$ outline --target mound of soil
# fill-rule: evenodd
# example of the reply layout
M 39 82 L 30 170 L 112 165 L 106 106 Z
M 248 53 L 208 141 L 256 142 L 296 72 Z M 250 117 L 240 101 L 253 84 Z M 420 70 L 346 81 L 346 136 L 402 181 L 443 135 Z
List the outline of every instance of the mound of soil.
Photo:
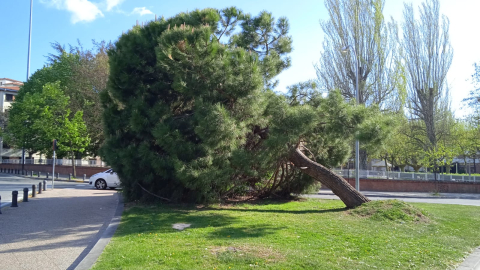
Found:
M 372 201 L 364 204 L 356 208 L 349 210 L 349 214 L 361 217 L 369 218 L 375 220 L 385 220 L 407 222 L 424 222 L 428 223 L 430 220 L 424 211 L 414 206 L 399 200 L 385 200 L 383 201 Z

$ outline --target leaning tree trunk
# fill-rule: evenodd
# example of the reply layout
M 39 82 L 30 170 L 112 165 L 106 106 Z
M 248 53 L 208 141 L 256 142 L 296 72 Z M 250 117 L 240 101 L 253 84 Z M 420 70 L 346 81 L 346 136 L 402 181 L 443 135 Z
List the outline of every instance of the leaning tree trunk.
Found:
M 339 197 L 345 204 L 349 208 L 353 208 L 361 205 L 366 202 L 371 201 L 362 194 L 356 190 L 343 178 L 327 168 L 313 161 L 303 154 L 300 149 L 296 148 L 290 155 L 289 159 L 297 168 L 301 168 L 303 172 L 309 175 L 320 182 L 327 187 L 331 189 L 333 193 Z

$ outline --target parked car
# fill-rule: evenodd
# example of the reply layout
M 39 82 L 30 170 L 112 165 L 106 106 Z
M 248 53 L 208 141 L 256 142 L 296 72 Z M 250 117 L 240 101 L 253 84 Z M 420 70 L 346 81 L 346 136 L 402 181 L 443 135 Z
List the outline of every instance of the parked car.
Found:
M 116 172 L 114 172 L 112 168 L 108 170 L 92 175 L 89 180 L 89 184 L 97 189 L 106 189 L 107 187 L 111 189 L 115 189 L 115 188 L 120 186 L 120 181 Z

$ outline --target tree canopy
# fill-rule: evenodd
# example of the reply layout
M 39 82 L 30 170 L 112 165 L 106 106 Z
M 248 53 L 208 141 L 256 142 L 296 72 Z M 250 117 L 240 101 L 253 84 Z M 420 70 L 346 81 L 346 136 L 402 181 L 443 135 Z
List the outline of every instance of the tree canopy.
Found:
M 287 196 L 291 193 L 300 193 L 316 181 L 310 176 L 318 174 L 315 164 L 303 171 L 294 163 L 303 162 L 303 157 L 298 155 L 297 148 L 308 152 L 308 156 L 328 167 L 337 165 L 344 161 L 350 152 L 345 138 L 357 136 L 366 140 L 381 139 L 389 129 L 388 121 L 378 115 L 378 107 L 367 108 L 345 102 L 339 93 L 334 92 L 325 99 L 308 83 L 292 88 L 292 94 L 286 96 L 277 94 L 270 90 L 272 80 L 288 63 L 288 20 L 280 19 L 275 26 L 272 15 L 264 11 L 255 18 L 232 7 L 221 11 L 213 9 L 197 10 L 135 27 L 121 36 L 109 53 L 111 71 L 106 91 L 101 94 L 103 104 L 106 142 L 102 150 L 103 159 L 118 171 L 127 199 L 144 199 L 144 192 L 169 200 L 210 201 L 250 193 L 260 196 Z M 232 33 L 233 22 L 241 27 L 240 33 L 225 43 L 218 35 Z M 276 33 L 277 45 L 274 35 L 262 41 L 257 40 L 260 31 Z M 350 189 L 359 201 L 346 203 L 352 206 L 368 199 Z M 275 61 L 274 69 L 266 68 L 266 61 Z M 232 14 L 243 14 L 232 20 Z M 293 97 L 301 92 L 304 98 Z

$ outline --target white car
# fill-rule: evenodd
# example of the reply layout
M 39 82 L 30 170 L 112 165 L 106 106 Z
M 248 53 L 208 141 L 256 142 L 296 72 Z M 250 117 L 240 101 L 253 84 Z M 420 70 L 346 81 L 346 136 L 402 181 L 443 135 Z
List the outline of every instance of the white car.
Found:
M 97 189 L 106 189 L 107 187 L 111 189 L 115 189 L 115 188 L 120 186 L 120 181 L 116 172 L 113 171 L 113 169 L 109 169 L 109 170 L 92 175 L 89 180 L 89 184 Z

